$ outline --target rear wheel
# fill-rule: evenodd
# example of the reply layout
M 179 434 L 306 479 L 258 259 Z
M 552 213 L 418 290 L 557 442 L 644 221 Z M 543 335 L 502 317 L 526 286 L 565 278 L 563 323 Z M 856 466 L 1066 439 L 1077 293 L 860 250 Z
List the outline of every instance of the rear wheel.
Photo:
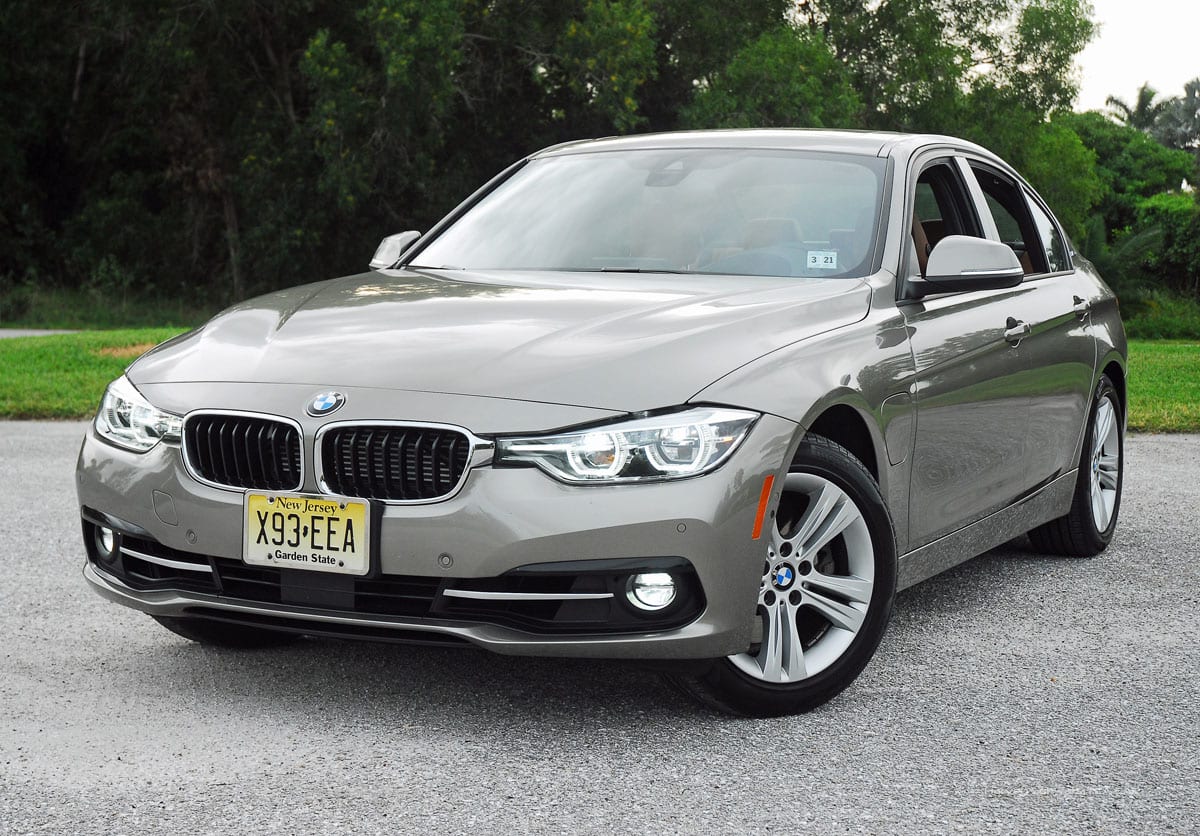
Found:
M 1077 481 L 1071 507 L 1067 514 L 1030 531 L 1029 536 L 1034 548 L 1041 552 L 1074 556 L 1093 556 L 1103 551 L 1111 540 L 1116 527 L 1121 495 L 1123 468 L 1123 417 L 1117 393 L 1107 376 L 1101 376 L 1094 394 L 1087 432 L 1084 439 Z
M 891 520 L 873 477 L 846 448 L 812 434 L 805 439 L 785 480 L 766 545 L 757 606 L 759 634 L 747 652 L 718 660 L 700 674 L 672 676 L 674 682 L 705 703 L 725 711 L 755 716 L 776 716 L 807 711 L 835 697 L 857 677 L 876 650 L 890 617 L 896 582 L 895 543 Z
M 220 647 L 248 649 L 287 645 L 297 640 L 299 636 L 295 634 L 196 618 L 156 616 L 151 617 L 160 624 L 169 630 L 183 637 L 201 644 Z

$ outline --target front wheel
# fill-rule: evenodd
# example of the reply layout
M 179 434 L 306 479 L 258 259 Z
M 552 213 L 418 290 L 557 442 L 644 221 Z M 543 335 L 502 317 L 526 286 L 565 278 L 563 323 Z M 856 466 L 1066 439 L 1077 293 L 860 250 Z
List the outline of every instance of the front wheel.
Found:
M 698 699 L 723 711 L 754 716 L 778 716 L 811 710 L 833 698 L 853 682 L 875 652 L 889 619 L 895 594 L 896 556 L 893 525 L 876 483 L 864 466 L 848 450 L 822 437 L 810 435 L 802 442 L 796 459 L 785 478 L 764 549 L 763 571 L 757 603 L 759 634 L 748 651 L 716 661 L 701 674 L 672 676 L 673 681 Z
M 1123 417 L 1117 392 L 1108 377 L 1102 375 L 1095 390 L 1082 450 L 1078 475 L 1071 507 L 1067 514 L 1030 531 L 1029 536 L 1034 548 L 1045 553 L 1075 556 L 1093 556 L 1103 551 L 1111 540 L 1117 524 L 1123 478 Z

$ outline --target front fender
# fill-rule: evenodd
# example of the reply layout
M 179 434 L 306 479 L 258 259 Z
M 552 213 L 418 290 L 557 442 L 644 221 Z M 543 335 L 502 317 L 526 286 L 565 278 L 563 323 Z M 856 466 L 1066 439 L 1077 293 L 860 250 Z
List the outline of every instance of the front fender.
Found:
M 916 372 L 904 319 L 894 307 L 875 309 L 864 320 L 788 346 L 764 356 L 731 372 L 696 394 L 693 401 L 743 405 L 780 416 L 799 424 L 801 436 L 834 408 L 849 407 L 861 418 L 871 438 L 881 491 L 892 512 L 901 552 L 907 547 L 907 493 L 914 419 L 910 388 Z

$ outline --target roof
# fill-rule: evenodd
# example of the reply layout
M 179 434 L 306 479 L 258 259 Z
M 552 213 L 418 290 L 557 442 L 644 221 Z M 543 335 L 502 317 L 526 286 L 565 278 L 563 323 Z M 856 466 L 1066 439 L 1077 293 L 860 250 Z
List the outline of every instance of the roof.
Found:
M 893 147 L 902 143 L 920 146 L 944 144 L 985 151 L 966 141 L 944 136 L 873 131 L 798 129 L 738 129 L 691 131 L 646 134 L 573 141 L 552 146 L 533 154 L 533 158 L 585 152 L 666 148 L 758 148 L 819 151 L 880 156 L 886 156 Z

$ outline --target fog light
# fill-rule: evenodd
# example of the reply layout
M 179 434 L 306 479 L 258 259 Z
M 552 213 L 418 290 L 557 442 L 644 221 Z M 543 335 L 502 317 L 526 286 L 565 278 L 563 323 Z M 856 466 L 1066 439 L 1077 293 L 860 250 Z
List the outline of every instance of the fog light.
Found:
M 115 532 L 110 528 L 99 525 L 96 529 L 95 541 L 100 557 L 108 561 L 115 559 L 117 550 L 117 540 Z
M 664 609 L 672 603 L 676 596 L 676 582 L 671 574 L 663 572 L 637 574 L 631 577 L 627 586 L 627 597 L 631 604 L 642 610 L 653 611 Z

